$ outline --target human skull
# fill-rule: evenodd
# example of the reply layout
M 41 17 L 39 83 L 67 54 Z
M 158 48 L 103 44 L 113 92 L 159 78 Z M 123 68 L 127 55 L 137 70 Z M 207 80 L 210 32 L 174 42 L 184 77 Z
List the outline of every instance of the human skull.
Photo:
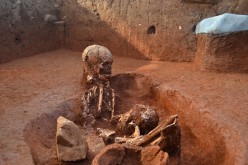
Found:
M 121 116 L 118 122 L 117 126 L 117 130 L 121 133 L 126 134 L 124 135 L 129 135 L 133 134 L 134 130 L 135 130 L 135 126 L 138 126 L 140 130 L 141 135 L 143 135 L 149 132 L 153 129 L 158 125 L 159 118 L 157 114 L 155 109 L 149 106 L 144 105 L 140 104 L 136 104 L 135 106 L 131 108 L 128 112 L 122 115 Z
M 112 71 L 112 67 L 113 59 L 112 54 L 106 47 L 98 45 L 90 45 L 92 46 L 88 46 L 83 52 L 82 56 L 84 68 L 84 76 L 87 76 L 87 81 L 92 81 L 93 79 L 105 81 L 109 79 L 111 77 Z

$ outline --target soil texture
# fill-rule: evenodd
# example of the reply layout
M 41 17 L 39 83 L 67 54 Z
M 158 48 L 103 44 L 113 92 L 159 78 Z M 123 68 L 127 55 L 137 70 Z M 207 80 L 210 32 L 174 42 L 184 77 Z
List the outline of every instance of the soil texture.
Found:
M 124 57 L 114 57 L 113 72 L 114 75 L 121 73 L 137 73 L 149 76 L 153 84 L 151 97 L 146 96 L 142 98 L 145 104 L 150 104 L 157 107 L 160 119 L 165 119 L 172 114 L 178 114 L 182 133 L 181 144 L 182 144 L 181 161 L 182 164 L 245 164 L 248 160 L 247 116 L 248 90 L 247 84 L 248 78 L 247 74 L 231 73 L 220 73 L 201 71 L 191 63 L 175 63 L 141 60 Z M 55 138 L 53 140 L 56 118 L 60 115 L 66 116 L 69 119 L 75 120 L 75 115 L 72 110 L 79 108 L 79 99 L 82 93 L 81 85 L 82 69 L 81 53 L 64 50 L 55 51 L 17 60 L 0 65 L 0 104 L 0 149 L 0 164 L 16 164 L 17 161 L 23 164 L 33 164 L 38 162 L 37 160 L 47 161 L 52 164 L 56 164 L 56 157 L 52 157 L 54 154 L 52 145 Z M 139 76 L 135 76 L 136 78 L 129 79 L 124 77 L 118 84 L 122 82 L 124 91 L 120 94 L 125 94 L 141 96 L 151 90 L 148 81 L 140 81 Z M 127 83 L 134 82 L 140 85 L 130 86 L 125 86 L 125 80 Z M 40 153 L 36 158 L 34 153 Z M 132 103 L 131 99 L 125 104 Z

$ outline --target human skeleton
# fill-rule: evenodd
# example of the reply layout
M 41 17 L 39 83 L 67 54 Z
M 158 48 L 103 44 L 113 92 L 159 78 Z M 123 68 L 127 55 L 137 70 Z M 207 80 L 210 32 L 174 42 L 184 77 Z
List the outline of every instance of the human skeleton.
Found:
M 82 98 L 83 106 L 83 116 L 86 116 L 90 114 L 95 118 L 103 117 L 112 119 L 114 115 L 115 103 L 115 94 L 114 90 L 110 87 L 109 80 L 111 76 L 112 72 L 112 66 L 113 60 L 111 52 L 105 47 L 97 45 L 91 45 L 84 50 L 82 55 L 83 63 L 83 78 L 85 86 L 87 91 L 84 94 Z M 106 112 L 110 112 L 110 114 Z

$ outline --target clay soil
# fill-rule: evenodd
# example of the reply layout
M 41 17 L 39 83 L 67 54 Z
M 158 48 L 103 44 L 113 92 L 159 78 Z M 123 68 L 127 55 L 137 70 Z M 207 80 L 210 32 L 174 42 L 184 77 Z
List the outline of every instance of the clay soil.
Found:
M 143 74 L 151 78 L 154 85 L 153 98 L 151 103 L 158 108 L 160 119 L 164 119 L 171 114 L 178 114 L 181 127 L 182 127 L 182 147 L 181 164 L 245 164 L 248 160 L 248 110 L 248 74 L 204 72 L 200 70 L 191 63 L 174 63 L 140 60 L 122 57 L 114 57 L 113 74 L 126 73 L 136 73 Z M 54 141 L 54 132 L 51 133 L 55 124 L 50 125 L 51 122 L 56 122 L 56 116 L 63 115 L 70 119 L 76 118 L 71 110 L 78 108 L 78 99 L 82 95 L 81 82 L 82 72 L 81 53 L 64 50 L 58 50 L 52 52 L 41 54 L 35 56 L 17 60 L 0 65 L 0 160 L 0 164 L 32 164 L 37 163 L 37 159 L 51 159 L 51 156 L 55 155 L 54 151 L 51 147 Z M 40 152 L 39 158 L 35 157 L 33 147 Z M 56 164 L 56 157 L 53 157 L 54 164 Z M 42 145 L 34 145 L 42 141 Z M 36 125 L 31 124 L 35 121 Z M 30 139 L 33 140 L 31 144 Z

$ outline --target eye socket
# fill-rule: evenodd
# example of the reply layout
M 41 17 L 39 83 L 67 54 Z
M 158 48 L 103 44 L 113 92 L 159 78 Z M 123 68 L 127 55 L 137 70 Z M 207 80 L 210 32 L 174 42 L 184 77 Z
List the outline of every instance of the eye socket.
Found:
M 103 68 L 104 67 L 111 66 L 112 62 L 111 63 L 109 62 L 106 62 L 102 63 Z
M 90 57 L 86 56 L 85 55 L 85 59 L 83 60 L 88 61 L 88 58 Z

